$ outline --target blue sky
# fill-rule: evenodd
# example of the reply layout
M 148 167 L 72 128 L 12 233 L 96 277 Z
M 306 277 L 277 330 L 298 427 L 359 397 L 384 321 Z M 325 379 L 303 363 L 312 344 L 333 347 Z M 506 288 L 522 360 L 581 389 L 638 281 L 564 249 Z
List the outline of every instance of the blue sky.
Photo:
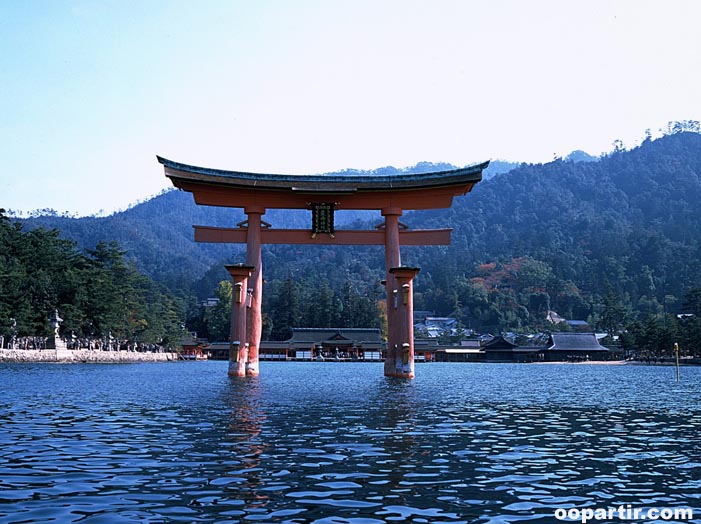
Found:
M 186 1 L 168 0 L 117 1 L 3 0 L 0 4 L 0 153 L 0 207 L 21 211 L 48 208 L 83 215 L 125 208 L 169 186 L 155 155 L 192 164 L 225 169 L 300 174 L 355 168 L 404 167 L 421 161 L 448 162 L 461 166 L 491 158 L 542 163 L 579 148 L 596 155 L 610 150 L 614 139 L 633 147 L 649 128 L 654 133 L 671 120 L 701 119 L 701 3 L 696 0 L 625 1 L 465 0 Z

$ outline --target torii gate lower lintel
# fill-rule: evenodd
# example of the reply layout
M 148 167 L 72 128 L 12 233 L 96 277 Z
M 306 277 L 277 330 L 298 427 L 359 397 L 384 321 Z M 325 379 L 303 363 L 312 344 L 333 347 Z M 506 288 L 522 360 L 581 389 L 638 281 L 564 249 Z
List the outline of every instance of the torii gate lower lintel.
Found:
M 262 244 L 292 244 L 385 245 L 388 334 L 384 375 L 414 378 L 413 305 L 413 280 L 420 269 L 402 266 L 400 247 L 404 245 L 449 245 L 451 229 L 427 230 L 410 230 L 398 221 L 404 210 L 444 208 L 451 206 L 453 197 L 467 194 L 481 179 L 488 162 L 456 170 L 429 173 L 388 176 L 307 176 L 260 174 L 210 169 L 178 163 L 157 156 L 174 186 L 192 193 L 197 204 L 243 208 L 248 220 L 234 228 L 195 226 L 195 240 L 199 242 L 246 243 L 246 264 L 226 266 L 233 280 L 229 375 L 255 375 L 259 374 L 258 353 L 262 330 Z M 378 209 L 384 218 L 384 224 L 371 231 L 334 230 L 333 215 L 335 209 Z M 312 211 L 312 226 L 309 230 L 272 228 L 261 219 L 267 210 L 272 208 L 285 209 L 308 209 Z

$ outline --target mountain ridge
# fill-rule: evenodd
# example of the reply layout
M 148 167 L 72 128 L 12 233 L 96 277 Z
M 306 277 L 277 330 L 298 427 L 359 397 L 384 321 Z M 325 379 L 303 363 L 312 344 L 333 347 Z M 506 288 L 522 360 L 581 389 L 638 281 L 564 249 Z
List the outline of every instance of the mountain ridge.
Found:
M 46 214 L 24 218 L 16 217 L 28 229 L 39 227 L 59 230 L 64 238 L 75 241 L 80 249 L 92 249 L 100 241 L 116 240 L 128 252 L 127 256 L 136 262 L 138 268 L 153 278 L 174 289 L 180 288 L 179 282 L 193 275 L 203 276 L 212 265 L 220 260 L 242 252 L 243 246 L 212 244 L 194 244 L 192 225 L 206 225 L 216 227 L 234 227 L 246 218 L 242 210 L 196 205 L 190 194 L 173 188 L 164 191 L 149 199 L 107 216 L 74 217 L 55 213 L 48 210 Z M 289 228 L 309 228 L 310 213 L 303 210 L 273 210 L 266 211 L 265 220 L 274 224 L 283 224 Z M 372 211 L 336 211 L 336 226 L 351 227 L 375 219 L 380 220 L 379 214 Z M 456 169 L 453 165 L 445 163 L 420 162 L 414 166 L 400 169 L 388 166 L 371 171 L 377 173 L 428 172 L 432 170 Z M 498 160 L 489 172 L 492 176 L 512 170 L 517 164 Z M 360 169 L 325 173 L 329 176 L 350 172 L 361 173 Z
M 544 306 L 553 307 L 569 318 L 597 318 L 603 296 L 611 289 L 631 312 L 653 312 L 680 306 L 687 291 L 701 286 L 701 219 L 696 211 L 701 201 L 701 134 L 680 131 L 654 140 L 648 139 L 632 150 L 618 150 L 594 160 L 557 159 L 544 164 L 521 164 L 508 170 L 508 176 L 485 177 L 467 196 L 456 198 L 450 209 L 405 212 L 402 221 L 415 228 L 453 227 L 452 246 L 431 248 L 402 248 L 403 263 L 423 267 L 416 283 L 416 307 L 458 317 L 466 324 L 493 326 L 524 326 L 535 321 Z M 114 239 L 120 242 L 143 270 L 172 289 L 187 293 L 195 289 L 200 297 L 212 294 L 218 282 L 227 278 L 221 264 L 242 259 L 243 246 L 193 244 L 192 224 L 231 227 L 244 218 L 242 211 L 196 206 L 188 193 L 170 191 L 112 217 L 69 220 L 53 217 L 23 220 L 27 227 L 57 227 L 65 237 L 77 239 L 84 248 L 96 240 Z M 385 272 L 382 250 L 366 247 L 265 246 L 265 274 L 273 290 L 284 279 L 294 278 L 312 287 L 320 280 L 339 290 L 347 281 L 360 291 L 375 286 Z M 264 217 L 275 226 L 309 227 L 309 217 L 272 210 Z M 343 217 L 344 227 L 371 227 L 382 221 L 378 213 Z

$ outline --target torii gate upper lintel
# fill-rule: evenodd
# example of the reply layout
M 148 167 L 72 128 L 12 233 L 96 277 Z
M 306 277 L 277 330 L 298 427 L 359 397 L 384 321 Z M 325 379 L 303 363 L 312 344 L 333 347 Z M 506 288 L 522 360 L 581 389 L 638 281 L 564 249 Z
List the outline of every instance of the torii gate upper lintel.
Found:
M 398 221 L 405 210 L 448 208 L 455 197 L 466 194 L 482 179 L 482 171 L 488 166 L 488 162 L 450 171 L 388 176 L 366 175 L 278 175 L 219 170 L 188 165 L 157 157 L 174 186 L 192 193 L 196 204 L 243 208 L 248 220 L 234 228 L 220 228 L 194 225 L 195 241 L 200 242 L 246 243 L 246 265 L 226 265 L 234 281 L 232 304 L 231 341 L 229 375 L 255 375 L 259 373 L 258 354 L 262 330 L 262 244 L 298 244 L 385 245 L 388 336 L 384 375 L 414 378 L 413 303 L 413 280 L 420 269 L 401 266 L 401 245 L 449 245 L 451 229 L 409 230 Z M 337 209 L 352 210 L 379 210 L 384 218 L 384 224 L 374 230 L 335 230 L 332 213 Z M 277 229 L 262 221 L 266 209 L 307 209 L 312 211 L 312 227 L 308 229 Z

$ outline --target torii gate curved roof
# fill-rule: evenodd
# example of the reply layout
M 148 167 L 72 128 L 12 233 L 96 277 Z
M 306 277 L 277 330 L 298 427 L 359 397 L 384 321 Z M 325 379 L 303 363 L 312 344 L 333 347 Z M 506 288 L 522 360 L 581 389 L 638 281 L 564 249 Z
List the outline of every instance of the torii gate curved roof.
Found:
M 164 166 L 166 176 L 171 179 L 174 186 L 193 193 L 196 204 L 232 207 L 258 206 L 266 208 L 306 209 L 311 201 L 333 202 L 341 209 L 383 209 L 389 207 L 397 207 L 403 209 L 429 209 L 450 207 L 453 197 L 467 194 L 482 178 L 482 171 L 487 168 L 489 161 L 453 170 L 414 174 L 384 175 L 344 175 L 340 176 L 318 175 L 263 174 L 206 168 L 179 163 L 157 156 L 158 161 Z

